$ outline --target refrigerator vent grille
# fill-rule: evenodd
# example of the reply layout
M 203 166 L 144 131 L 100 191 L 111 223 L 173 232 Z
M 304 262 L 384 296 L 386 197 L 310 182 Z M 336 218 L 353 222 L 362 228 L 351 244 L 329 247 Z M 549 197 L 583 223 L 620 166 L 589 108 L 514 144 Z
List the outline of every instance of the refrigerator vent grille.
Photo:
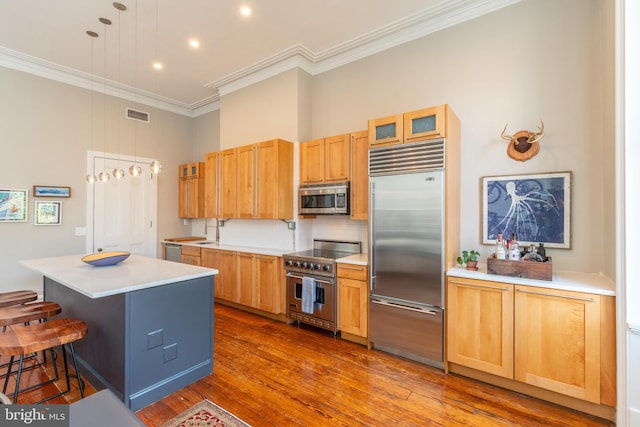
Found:
M 369 150 L 369 176 L 411 173 L 445 169 L 445 148 L 444 139 L 435 139 L 420 142 L 373 148 Z

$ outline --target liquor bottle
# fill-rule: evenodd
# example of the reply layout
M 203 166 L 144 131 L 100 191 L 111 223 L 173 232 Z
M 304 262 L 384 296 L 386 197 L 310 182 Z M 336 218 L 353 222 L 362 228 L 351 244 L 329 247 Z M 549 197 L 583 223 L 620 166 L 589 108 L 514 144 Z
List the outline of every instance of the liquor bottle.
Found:
M 517 242 L 515 233 L 513 233 L 511 239 L 509 243 L 509 259 L 513 261 L 519 261 L 520 259 L 520 251 L 519 246 Z
M 547 259 L 546 255 L 546 251 L 543 243 L 539 243 L 539 245 L 537 250 L 538 256 L 539 254 L 543 261 L 546 261 Z
M 506 253 L 505 242 L 504 242 L 502 234 L 498 234 L 498 238 L 496 243 L 495 254 L 495 258 L 503 260 L 506 259 Z

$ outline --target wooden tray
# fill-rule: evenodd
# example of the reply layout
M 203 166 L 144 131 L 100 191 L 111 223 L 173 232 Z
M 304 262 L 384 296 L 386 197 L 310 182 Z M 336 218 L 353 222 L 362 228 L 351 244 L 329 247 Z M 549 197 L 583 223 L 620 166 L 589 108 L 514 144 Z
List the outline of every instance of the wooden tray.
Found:
M 493 256 L 487 258 L 487 273 L 490 274 L 531 279 L 552 281 L 552 258 L 548 257 L 546 262 L 523 261 L 499 260 Z

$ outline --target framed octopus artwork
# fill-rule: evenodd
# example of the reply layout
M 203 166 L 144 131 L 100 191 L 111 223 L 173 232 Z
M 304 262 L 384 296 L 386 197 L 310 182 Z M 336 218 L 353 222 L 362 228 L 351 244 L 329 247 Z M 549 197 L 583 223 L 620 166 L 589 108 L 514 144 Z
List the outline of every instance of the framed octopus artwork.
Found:
M 548 248 L 571 248 L 571 197 L 571 172 L 548 173 L 504 176 L 482 177 L 482 244 L 494 244 L 500 232 L 506 240 L 515 232 L 519 245 L 526 245 L 542 243 Z

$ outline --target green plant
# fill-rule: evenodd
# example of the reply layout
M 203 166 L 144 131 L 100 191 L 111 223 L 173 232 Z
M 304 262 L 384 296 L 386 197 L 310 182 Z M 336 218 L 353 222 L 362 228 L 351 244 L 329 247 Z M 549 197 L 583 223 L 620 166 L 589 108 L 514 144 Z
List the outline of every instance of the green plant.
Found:
M 480 253 L 474 250 L 466 251 L 462 251 L 462 255 L 457 258 L 457 263 L 462 266 L 462 265 L 467 263 L 469 261 L 477 261 L 478 257 Z

